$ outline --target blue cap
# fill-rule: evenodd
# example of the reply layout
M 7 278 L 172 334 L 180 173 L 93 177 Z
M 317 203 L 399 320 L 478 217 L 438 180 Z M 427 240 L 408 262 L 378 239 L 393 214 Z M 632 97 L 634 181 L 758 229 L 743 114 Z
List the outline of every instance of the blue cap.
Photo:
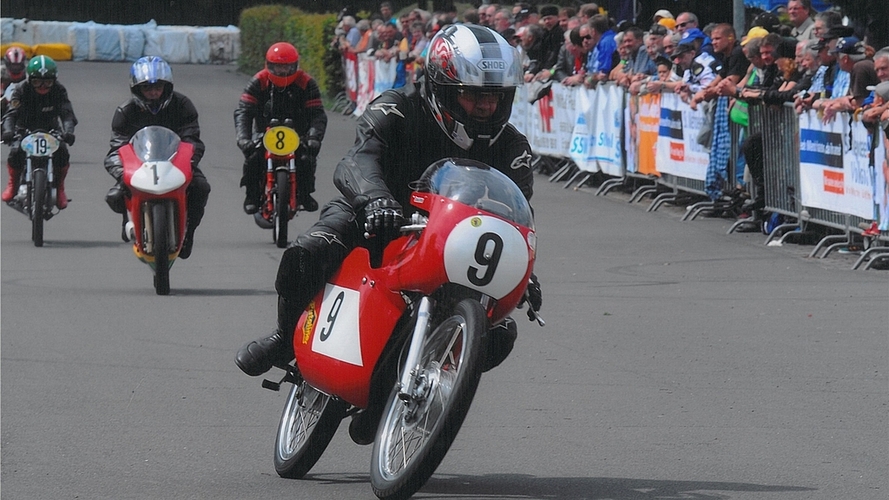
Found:
M 698 28 L 693 28 L 686 31 L 682 34 L 682 38 L 680 43 L 690 43 L 696 39 L 705 39 L 706 35 Z

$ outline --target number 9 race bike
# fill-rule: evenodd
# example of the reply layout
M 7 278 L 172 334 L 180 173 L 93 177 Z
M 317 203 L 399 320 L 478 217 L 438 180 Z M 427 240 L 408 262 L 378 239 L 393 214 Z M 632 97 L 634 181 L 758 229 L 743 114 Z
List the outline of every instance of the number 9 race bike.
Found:
M 254 215 L 254 220 L 259 227 L 273 230 L 273 240 L 278 248 L 286 248 L 288 244 L 288 223 L 296 214 L 299 207 L 297 200 L 296 154 L 301 139 L 293 128 L 293 121 L 287 118 L 282 125 L 280 120 L 272 119 L 269 127 L 262 136 L 262 143 L 265 149 L 266 175 L 261 191 L 259 209 Z
M 57 188 L 54 178 L 54 172 L 52 156 L 60 147 L 60 132 L 37 130 L 27 132 L 21 140 L 21 147 L 26 157 L 26 161 L 23 178 L 16 194 L 7 204 L 11 207 L 23 213 L 29 217 L 32 223 L 32 241 L 36 247 L 42 247 L 44 243 L 44 221 L 49 220 L 59 211 L 53 211 L 56 205 Z
M 181 250 L 186 229 L 186 190 L 192 178 L 191 160 L 194 148 L 192 144 L 180 141 L 178 135 L 169 129 L 158 126 L 148 126 L 136 132 L 127 144 L 118 150 L 123 166 L 123 181 L 130 193 L 126 200 L 128 221 L 125 227 L 126 237 L 134 242 L 133 251 L 139 259 L 150 266 L 154 272 L 154 285 L 157 295 L 168 295 L 170 291 L 169 270 Z
M 290 366 L 281 382 L 263 381 L 264 387 L 278 391 L 282 382 L 293 383 L 278 428 L 274 457 L 276 470 L 281 477 L 301 478 L 316 464 L 344 417 L 353 416 L 350 433 L 357 444 L 374 443 L 370 476 L 373 492 L 381 499 L 406 499 L 424 485 L 443 458 L 457 434 L 473 400 L 483 370 L 490 327 L 502 323 L 524 298 L 536 255 L 536 237 L 531 209 L 519 188 L 504 173 L 472 160 L 445 159 L 431 165 L 414 187 L 410 203 L 419 210 L 401 230 L 403 234 L 378 251 L 359 246 L 349 254 L 338 271 L 304 311 L 292 335 L 297 366 Z M 364 425 L 366 439 L 360 439 L 356 425 Z

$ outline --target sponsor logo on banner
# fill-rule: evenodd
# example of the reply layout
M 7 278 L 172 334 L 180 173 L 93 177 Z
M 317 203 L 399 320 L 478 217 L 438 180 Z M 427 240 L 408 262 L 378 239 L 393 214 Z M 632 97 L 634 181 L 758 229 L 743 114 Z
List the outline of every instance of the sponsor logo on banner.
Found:
M 817 164 L 841 169 L 843 168 L 843 158 L 842 135 L 839 133 L 810 129 L 802 129 L 800 136 L 800 162 L 805 163 Z
M 670 159 L 677 161 L 685 161 L 685 150 L 684 143 L 680 142 L 676 142 L 670 141 L 669 146 L 669 151 Z
M 825 170 L 823 172 L 823 188 L 825 192 L 840 194 L 844 194 L 845 191 L 844 186 L 844 175 L 842 171 Z

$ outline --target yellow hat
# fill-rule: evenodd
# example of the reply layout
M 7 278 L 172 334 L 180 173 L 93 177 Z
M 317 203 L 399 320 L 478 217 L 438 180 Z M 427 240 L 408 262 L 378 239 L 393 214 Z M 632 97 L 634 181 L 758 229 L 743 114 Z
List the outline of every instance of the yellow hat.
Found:
M 762 38 L 768 35 L 769 33 L 766 29 L 757 26 L 750 29 L 747 34 L 740 43 L 741 46 L 744 46 L 750 40 L 758 38 Z
M 657 23 L 665 27 L 671 31 L 674 31 L 676 27 L 676 23 L 675 19 L 669 18 L 661 18 Z

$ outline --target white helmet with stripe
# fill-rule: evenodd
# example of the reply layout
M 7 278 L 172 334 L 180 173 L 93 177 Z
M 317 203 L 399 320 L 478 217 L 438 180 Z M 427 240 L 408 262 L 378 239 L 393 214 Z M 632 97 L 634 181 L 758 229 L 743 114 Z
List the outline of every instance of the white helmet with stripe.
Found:
M 425 65 L 425 84 L 422 89 L 425 100 L 440 127 L 454 143 L 464 149 L 469 149 L 477 141 L 485 141 L 484 146 L 492 144 L 499 136 L 509 119 L 516 89 L 523 83 L 522 67 L 518 53 L 500 34 L 486 27 L 469 24 L 458 24 L 448 26 L 439 31 L 430 42 Z M 497 107 L 491 116 L 484 119 L 472 118 L 457 100 L 460 95 L 478 99 L 497 99 Z

